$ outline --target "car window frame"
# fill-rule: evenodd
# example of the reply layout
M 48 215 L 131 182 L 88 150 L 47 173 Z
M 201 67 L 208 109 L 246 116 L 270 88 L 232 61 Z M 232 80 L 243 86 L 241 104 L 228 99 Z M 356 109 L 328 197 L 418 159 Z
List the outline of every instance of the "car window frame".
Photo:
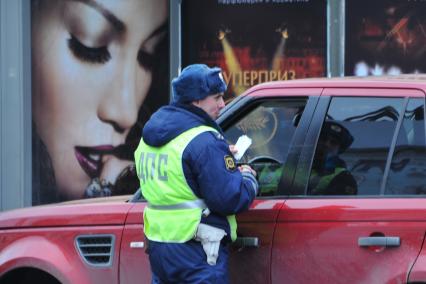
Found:
M 291 141 L 286 161 L 283 164 L 283 173 L 277 187 L 277 192 L 275 195 L 267 196 L 257 196 L 256 199 L 284 199 L 291 195 L 296 171 L 296 167 L 299 160 L 299 156 L 303 148 L 297 145 L 304 145 L 308 128 L 320 98 L 320 92 L 317 96 L 313 95 L 299 96 L 283 95 L 279 95 L 280 91 L 278 88 L 276 91 L 277 95 L 257 97 L 257 96 L 248 97 L 244 100 L 240 100 L 232 107 L 234 110 L 230 109 L 225 113 L 218 120 L 220 126 L 225 131 L 250 112 L 260 105 L 265 102 L 275 101 L 306 100 L 305 108 Z
M 305 148 L 310 147 L 307 142 L 308 138 L 307 134 L 311 124 L 314 120 L 314 116 L 320 100 L 320 94 L 317 96 L 309 96 L 302 116 L 295 131 L 291 144 L 287 158 L 279 184 L 276 197 L 286 197 L 293 195 L 299 189 L 300 185 L 296 175 L 300 160 L 304 160 L 301 156 Z
M 367 96 L 354 94 L 354 89 L 351 89 L 350 94 L 330 92 L 326 94 L 322 93 L 307 133 L 305 143 L 297 164 L 296 173 L 293 185 L 294 191 L 288 198 L 317 199 L 324 199 L 381 198 L 421 197 L 421 195 L 385 195 L 386 186 L 386 182 L 389 176 L 389 172 L 399 133 L 403 121 L 403 117 L 410 98 L 422 97 L 425 103 L 424 108 L 424 112 L 426 115 L 426 95 L 422 89 L 388 89 L 401 92 L 401 96 Z M 328 111 L 332 98 L 343 98 L 341 97 L 363 98 L 361 97 L 378 98 L 382 98 L 393 97 L 403 99 L 401 110 L 389 149 L 388 155 L 386 159 L 385 170 L 388 169 L 387 176 L 385 171 L 383 175 L 380 187 L 380 194 L 376 195 L 320 195 L 316 196 L 307 194 L 308 188 L 308 183 L 316 148 L 324 121 Z M 407 94 L 412 92 L 413 91 L 423 94 L 421 96 L 411 96 Z M 425 132 L 425 142 L 426 140 L 426 119 L 424 120 Z M 387 91 L 387 89 L 380 88 L 379 91 Z M 329 89 L 325 88 L 324 91 Z
M 316 150 L 316 146 L 319 138 L 323 122 L 328 110 L 329 105 L 331 101 L 331 96 L 324 96 L 320 95 L 317 105 L 313 114 L 306 133 L 306 137 L 304 141 L 301 152 L 298 159 L 294 178 L 293 177 L 292 192 L 291 197 L 299 196 L 304 197 L 308 196 L 307 193 L 309 177 L 310 170 L 312 166 L 313 160 L 314 155 Z

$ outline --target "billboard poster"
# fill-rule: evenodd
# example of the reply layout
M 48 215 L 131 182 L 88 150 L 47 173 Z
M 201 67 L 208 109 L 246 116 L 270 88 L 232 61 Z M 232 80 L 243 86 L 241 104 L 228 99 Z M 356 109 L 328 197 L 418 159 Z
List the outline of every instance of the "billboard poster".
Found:
M 182 67 L 195 63 L 202 63 L 212 66 L 222 67 L 225 80 L 228 84 L 228 90 L 225 98 L 230 99 L 240 94 L 253 85 L 269 81 L 313 77 L 321 77 L 326 75 L 326 1 L 317 0 L 183 0 L 181 8 L 182 17 Z
M 93 197 L 127 194 L 133 194 L 140 186 L 135 172 L 133 154 L 141 136 L 141 128 L 148 117 L 160 106 L 169 102 L 169 2 L 165 0 L 134 0 L 118 1 L 96 0 L 31 0 L 32 87 L 32 175 L 33 205 Z
M 426 12 L 426 1 L 418 0 L 377 0 L 373 1 L 361 0 L 346 0 L 346 27 L 345 70 L 346 75 L 366 76 L 371 75 L 392 75 L 418 73 L 426 73 L 426 20 L 424 16 Z

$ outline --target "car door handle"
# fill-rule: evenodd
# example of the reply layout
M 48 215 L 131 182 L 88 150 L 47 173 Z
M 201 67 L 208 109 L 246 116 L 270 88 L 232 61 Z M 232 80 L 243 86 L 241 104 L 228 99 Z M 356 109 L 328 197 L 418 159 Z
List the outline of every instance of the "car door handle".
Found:
M 358 245 L 361 247 L 379 246 L 390 247 L 399 247 L 400 245 L 400 237 L 360 237 L 358 240 Z
M 234 243 L 234 245 L 241 248 L 248 247 L 259 247 L 260 245 L 259 239 L 256 237 L 238 237 Z

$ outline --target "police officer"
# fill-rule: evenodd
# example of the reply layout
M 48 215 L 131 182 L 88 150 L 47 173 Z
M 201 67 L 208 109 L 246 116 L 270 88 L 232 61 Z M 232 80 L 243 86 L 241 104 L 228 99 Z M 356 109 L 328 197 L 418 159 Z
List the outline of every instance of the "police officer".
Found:
M 255 176 L 255 171 L 248 166 L 237 167 L 229 146 L 224 140 L 222 131 L 215 121 L 224 105 L 223 96 L 226 86 L 221 73 L 221 69 L 217 67 L 211 68 L 203 64 L 194 64 L 183 69 L 180 75 L 172 81 L 173 95 L 172 103 L 159 109 L 145 125 L 140 143 L 135 153 L 136 167 L 142 192 L 148 203 L 144 211 L 144 232 L 148 240 L 148 252 L 153 276 L 153 283 L 229 283 L 227 243 L 236 239 L 236 222 L 234 214 L 248 209 L 257 194 L 258 186 Z
M 338 156 L 348 149 L 353 142 L 354 138 L 346 128 L 337 122 L 331 121 L 326 121 L 323 126 L 321 134 L 319 139 L 310 178 L 308 192 L 313 195 L 353 195 L 357 194 L 357 184 L 353 176 L 347 168 L 346 163 Z

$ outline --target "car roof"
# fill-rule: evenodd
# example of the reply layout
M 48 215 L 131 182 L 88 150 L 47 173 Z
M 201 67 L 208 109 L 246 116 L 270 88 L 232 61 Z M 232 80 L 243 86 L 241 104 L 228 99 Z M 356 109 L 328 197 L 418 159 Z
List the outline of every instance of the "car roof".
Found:
M 275 81 L 263 83 L 255 86 L 247 90 L 244 94 L 247 95 L 262 89 L 272 89 L 295 88 L 388 88 L 399 89 L 397 88 L 406 89 L 419 89 L 426 93 L 426 74 L 405 74 L 407 75 L 389 76 L 378 76 L 356 77 L 344 77 L 322 78 L 316 78 L 300 79 L 284 81 Z

